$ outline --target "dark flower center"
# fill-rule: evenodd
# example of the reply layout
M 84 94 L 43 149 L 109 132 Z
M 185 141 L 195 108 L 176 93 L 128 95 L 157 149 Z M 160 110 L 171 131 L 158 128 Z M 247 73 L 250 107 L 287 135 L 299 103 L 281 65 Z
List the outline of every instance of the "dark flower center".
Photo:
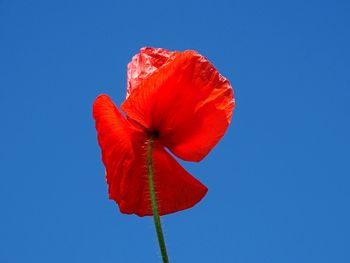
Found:
M 147 131 L 147 135 L 148 134 L 150 138 L 155 139 L 159 137 L 159 132 L 157 131 Z

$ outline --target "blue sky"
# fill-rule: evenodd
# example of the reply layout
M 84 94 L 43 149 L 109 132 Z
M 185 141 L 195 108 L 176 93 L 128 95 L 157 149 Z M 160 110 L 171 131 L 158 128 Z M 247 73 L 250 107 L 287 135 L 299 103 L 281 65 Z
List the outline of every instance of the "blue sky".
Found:
M 122 215 L 114 203 L 109 201 L 91 111 L 93 100 L 99 93 L 108 93 L 118 106 L 125 99 L 126 65 L 142 46 L 162 47 L 173 50 L 195 49 L 209 58 L 222 74 L 231 80 L 235 91 L 237 105 L 231 125 L 223 139 L 203 162 L 182 164 L 209 188 L 208 194 L 195 208 L 162 218 L 171 262 L 298 263 L 350 262 L 349 160 L 350 38 L 350 3 L 346 1 L 253 1 L 184 1 L 65 1 L 34 1 L 0 0 L 0 110 L 1 114 L 0 137 L 0 263 L 32 262 L 85 262 L 161 262 L 151 218 Z

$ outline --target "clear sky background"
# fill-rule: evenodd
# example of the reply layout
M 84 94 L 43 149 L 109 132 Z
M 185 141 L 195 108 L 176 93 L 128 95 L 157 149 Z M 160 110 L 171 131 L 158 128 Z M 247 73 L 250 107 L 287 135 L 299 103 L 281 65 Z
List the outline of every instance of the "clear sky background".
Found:
M 193 209 L 163 217 L 170 262 L 287 263 L 350 263 L 350 167 L 350 125 L 349 121 L 350 77 L 350 1 L 323 1 L 253 1 L 220 1 L 119 1 L 115 0 L 95 1 L 0 0 L 0 259 L 0 263 L 41 262 L 123 263 L 146 262 L 161 262 L 152 219 L 120 214 L 114 202 L 109 200 L 91 110 L 94 99 L 100 93 L 108 93 L 118 106 L 125 99 L 126 65 L 142 46 L 162 47 L 173 50 L 194 49 L 207 56 L 222 74 L 231 80 L 234 87 L 237 104 L 232 123 L 223 139 L 203 162 L 183 165 L 209 188 L 207 196 Z

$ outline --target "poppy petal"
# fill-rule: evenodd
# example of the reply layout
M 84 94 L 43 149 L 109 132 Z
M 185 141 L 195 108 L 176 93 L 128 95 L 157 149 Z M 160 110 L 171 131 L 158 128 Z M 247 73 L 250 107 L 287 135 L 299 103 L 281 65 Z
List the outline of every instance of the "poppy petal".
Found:
M 146 78 L 154 72 L 163 65 L 169 61 L 172 56 L 175 52 L 170 51 L 160 48 L 143 47 L 145 48 L 140 49 L 140 53 L 136 54 L 128 65 L 127 68 L 127 98 L 131 93 L 138 85 L 142 80 Z
M 127 120 L 124 117 L 107 95 L 100 95 L 95 101 L 93 107 L 93 115 L 95 119 L 98 136 L 98 141 L 102 151 L 102 159 L 106 168 L 106 177 L 108 185 L 109 197 L 117 202 L 122 213 L 131 214 L 136 214 L 140 216 L 152 215 L 147 173 L 147 162 L 146 158 L 147 146 L 146 144 L 147 140 L 143 131 L 135 127 Z M 188 173 L 170 154 L 166 152 L 158 140 L 154 145 L 152 153 L 153 161 L 153 168 L 156 192 L 160 215 L 172 213 L 192 207 L 203 198 L 207 191 L 206 187 Z
M 142 196 L 129 193 L 133 191 L 137 192 L 142 190 L 143 182 L 136 176 L 140 176 L 140 171 L 135 171 L 135 167 L 134 163 L 138 160 L 135 157 L 135 149 L 138 149 L 134 145 L 141 134 L 143 134 L 138 131 L 127 121 L 107 95 L 101 95 L 96 98 L 93 107 L 93 116 L 96 122 L 96 128 L 98 135 L 98 140 L 102 153 L 102 159 L 106 169 L 106 178 L 108 185 L 109 198 L 115 200 L 122 209 L 124 203 L 137 203 Z
M 187 209 L 192 207 L 204 197 L 208 190 L 204 185 L 191 175 L 164 149 L 162 145 L 155 143 L 153 150 L 153 162 L 155 186 L 158 204 L 159 214 L 163 215 Z
M 206 58 L 194 51 L 176 52 L 174 60 L 164 65 L 147 78 L 140 82 L 138 86 L 122 105 L 122 110 L 131 118 L 151 131 L 157 131 L 164 146 L 181 159 L 189 161 L 199 161 L 207 155 L 224 134 L 230 122 L 234 105 L 233 90 L 228 80 L 222 76 Z
M 183 210 L 193 207 L 197 203 L 204 197 L 208 189 L 201 183 L 187 172 L 162 146 L 155 143 L 152 151 L 153 163 L 153 170 L 155 189 L 159 215 L 164 215 L 177 212 Z M 118 204 L 122 213 L 131 214 L 135 214 L 139 216 L 149 216 L 153 215 L 151 205 L 151 201 L 149 191 L 149 185 L 147 171 L 146 148 L 143 146 L 143 153 L 139 152 L 130 167 L 129 166 L 127 188 L 126 193 L 123 198 Z

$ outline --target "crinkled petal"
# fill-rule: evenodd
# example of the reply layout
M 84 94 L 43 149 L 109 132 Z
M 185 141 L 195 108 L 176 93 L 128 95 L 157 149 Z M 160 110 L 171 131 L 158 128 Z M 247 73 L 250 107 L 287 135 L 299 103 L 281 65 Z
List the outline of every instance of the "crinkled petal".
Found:
M 224 134 L 230 122 L 234 105 L 233 90 L 228 80 L 219 74 L 212 64 L 204 57 L 194 51 L 176 52 L 174 59 L 161 67 L 151 75 L 144 79 L 122 105 L 122 109 L 128 117 L 136 121 L 151 131 L 157 131 L 163 144 L 179 158 L 189 161 L 199 161 L 207 155 Z
M 170 51 L 160 48 L 156 48 L 147 47 L 140 49 L 140 53 L 136 54 L 128 65 L 127 68 L 127 98 L 133 90 L 137 88 L 138 85 L 141 81 L 149 76 L 159 68 L 165 64 L 170 61 L 175 52 Z
M 106 175 L 109 192 L 109 197 L 117 202 L 122 213 L 131 214 L 136 214 L 140 216 L 152 215 L 151 205 L 148 184 L 146 152 L 147 152 L 147 141 L 146 134 L 127 121 L 107 95 L 100 95 L 95 101 L 93 107 L 93 115 L 95 119 L 98 136 L 98 141 L 102 151 L 102 157 L 106 170 Z M 176 160 L 165 151 L 159 141 L 154 143 L 153 156 L 153 165 L 156 194 L 159 205 L 160 216 L 186 209 L 195 205 L 207 193 L 207 188 L 189 174 L 178 164 Z

